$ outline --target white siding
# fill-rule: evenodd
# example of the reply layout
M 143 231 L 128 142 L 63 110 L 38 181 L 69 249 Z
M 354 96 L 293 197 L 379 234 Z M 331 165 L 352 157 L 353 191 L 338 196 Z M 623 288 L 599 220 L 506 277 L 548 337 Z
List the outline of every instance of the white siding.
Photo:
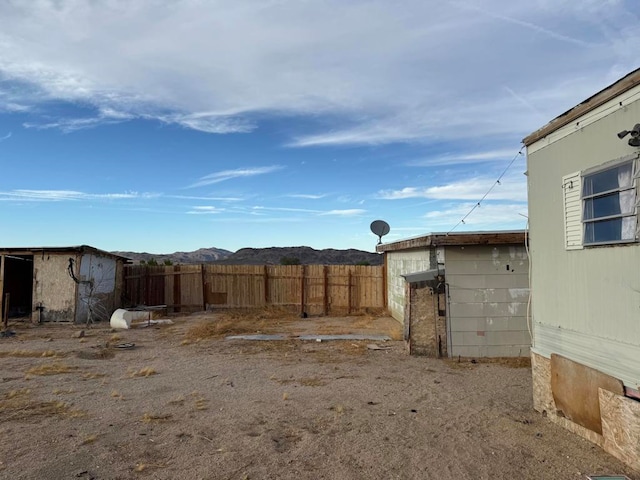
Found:
M 397 320 L 404 324 L 405 285 L 405 281 L 402 275 L 424 271 L 433 268 L 431 259 L 432 255 L 430 249 L 417 249 L 395 252 L 387 252 L 387 281 L 388 301 L 390 314 Z
M 580 171 L 563 177 L 562 182 L 564 206 L 565 245 L 567 250 L 575 249 L 581 249 L 583 242 L 582 210 L 581 199 L 581 176 Z
M 532 308 L 534 323 L 534 351 L 546 356 L 557 353 L 621 379 L 628 386 L 638 388 L 640 373 L 640 244 L 633 244 L 566 250 L 565 245 L 562 178 L 571 173 L 602 165 L 609 161 L 634 153 L 638 150 L 629 146 L 626 139 L 619 140 L 615 134 L 632 126 L 640 119 L 640 101 L 636 101 L 616 110 L 610 110 L 607 116 L 590 125 L 580 128 L 552 143 L 545 139 L 540 148 L 529 149 L 528 160 L 530 251 L 532 265 Z

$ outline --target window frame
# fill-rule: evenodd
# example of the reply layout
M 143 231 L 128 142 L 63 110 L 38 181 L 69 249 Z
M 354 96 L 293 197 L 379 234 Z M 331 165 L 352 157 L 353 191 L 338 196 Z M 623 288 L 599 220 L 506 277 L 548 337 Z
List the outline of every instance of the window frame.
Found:
M 582 247 L 595 247 L 613 245 L 633 244 L 639 241 L 638 190 L 638 185 L 639 167 L 638 160 L 639 154 L 635 153 L 582 171 L 580 173 L 581 182 L 580 201 L 582 236 Z M 586 211 L 585 205 L 587 201 L 597 198 L 602 198 L 612 194 L 632 190 L 635 192 L 634 201 L 634 205 L 632 213 L 625 214 L 623 213 L 585 219 Z M 591 224 L 594 225 L 598 222 L 621 218 L 635 217 L 636 222 L 634 237 L 630 239 L 611 240 L 600 242 L 587 242 L 587 226 Z M 586 183 L 586 178 L 596 174 L 604 172 L 611 169 L 617 168 L 626 164 L 631 164 L 631 186 L 622 188 L 620 187 L 600 192 L 593 194 L 585 195 L 584 190 Z

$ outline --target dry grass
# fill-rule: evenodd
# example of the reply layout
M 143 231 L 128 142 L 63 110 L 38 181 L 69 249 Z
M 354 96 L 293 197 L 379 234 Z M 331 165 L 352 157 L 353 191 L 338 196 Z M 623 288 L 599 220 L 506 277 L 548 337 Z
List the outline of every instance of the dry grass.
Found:
M 268 307 L 261 309 L 241 309 L 227 310 L 217 315 L 212 319 L 203 321 L 190 327 L 185 333 L 185 339 L 182 344 L 186 344 L 212 338 L 217 338 L 229 335 L 236 335 L 262 333 L 277 330 L 282 326 L 298 320 L 298 316 L 287 309 L 275 307 Z
M 77 353 L 77 357 L 82 359 L 95 360 L 106 359 L 110 359 L 115 357 L 115 353 L 113 350 L 106 348 L 98 348 L 90 350 L 84 350 Z
M 115 390 L 114 389 L 111 393 L 111 397 L 118 400 L 122 400 L 124 399 L 123 395 L 119 392 Z
M 8 357 L 25 358 L 39 358 L 58 357 L 62 357 L 66 356 L 66 353 L 53 351 L 53 350 L 40 351 L 18 350 L 14 350 L 12 351 L 8 351 L 0 352 L 0 358 Z
M 170 414 L 157 414 L 145 413 L 142 418 L 141 421 L 144 423 L 160 422 L 167 421 L 173 416 Z
M 62 374 L 70 373 L 76 371 L 78 367 L 73 367 L 61 362 L 55 362 L 48 364 L 44 364 L 30 368 L 25 373 L 29 375 L 35 375 L 42 376 Z
M 98 438 L 98 435 L 95 434 L 85 437 L 81 444 L 83 445 L 90 444 L 94 443 Z
M 150 367 L 145 367 L 139 370 L 133 370 L 129 371 L 129 376 L 132 377 L 149 377 L 149 376 L 157 374 L 156 370 Z
M 5 397 L 0 400 L 0 417 L 3 421 L 21 419 L 27 419 L 32 417 L 45 416 L 56 416 L 77 417 L 84 416 L 84 412 L 73 410 L 69 404 L 59 401 L 40 401 L 34 400 L 31 396 L 31 390 L 27 389 L 11 390 L 3 396 Z
M 208 408 L 207 402 L 206 400 L 200 393 L 196 392 L 191 392 L 191 396 L 194 400 L 194 405 L 196 410 L 207 410 Z
M 483 357 L 477 358 L 457 357 L 459 358 L 444 359 L 445 363 L 450 367 L 456 369 L 468 369 L 473 368 L 481 364 L 495 364 L 510 368 L 531 368 L 531 361 L 529 357 L 501 357 L 491 358 Z
M 308 377 L 306 378 L 301 378 L 299 381 L 300 384 L 304 386 L 314 387 L 323 386 L 327 384 L 326 380 L 321 379 L 316 377 Z

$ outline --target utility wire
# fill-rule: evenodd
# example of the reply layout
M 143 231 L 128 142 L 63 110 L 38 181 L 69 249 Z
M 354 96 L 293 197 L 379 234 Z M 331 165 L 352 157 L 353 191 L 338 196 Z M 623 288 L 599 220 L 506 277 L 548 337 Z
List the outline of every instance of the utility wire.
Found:
M 501 185 L 501 180 L 515 161 L 522 153 L 522 152 L 525 147 L 524 144 L 497 179 L 483 196 L 470 210 L 451 230 L 447 232 L 447 235 L 457 228 L 460 224 L 464 224 L 466 219 L 476 210 L 492 191 L 496 185 Z

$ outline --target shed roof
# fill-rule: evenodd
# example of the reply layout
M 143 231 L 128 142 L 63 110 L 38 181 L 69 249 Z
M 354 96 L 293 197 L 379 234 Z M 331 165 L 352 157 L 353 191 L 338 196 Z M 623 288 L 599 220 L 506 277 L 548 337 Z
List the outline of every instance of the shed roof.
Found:
M 54 247 L 0 247 L 0 254 L 9 255 L 14 255 L 54 253 L 93 253 L 128 261 L 131 261 L 126 257 L 102 250 L 86 245 L 80 245 L 78 246 Z
M 588 113 L 616 97 L 640 84 L 640 68 L 633 71 L 582 102 L 554 119 L 539 129 L 535 131 L 523 139 L 523 143 L 528 146 Z
M 494 231 L 490 232 L 486 231 L 451 233 L 431 233 L 426 235 L 384 244 L 378 245 L 376 249 L 377 253 L 406 250 L 420 248 L 426 248 L 438 246 L 477 245 L 494 245 L 517 244 L 524 244 L 525 238 L 525 230 L 515 230 L 513 231 Z

